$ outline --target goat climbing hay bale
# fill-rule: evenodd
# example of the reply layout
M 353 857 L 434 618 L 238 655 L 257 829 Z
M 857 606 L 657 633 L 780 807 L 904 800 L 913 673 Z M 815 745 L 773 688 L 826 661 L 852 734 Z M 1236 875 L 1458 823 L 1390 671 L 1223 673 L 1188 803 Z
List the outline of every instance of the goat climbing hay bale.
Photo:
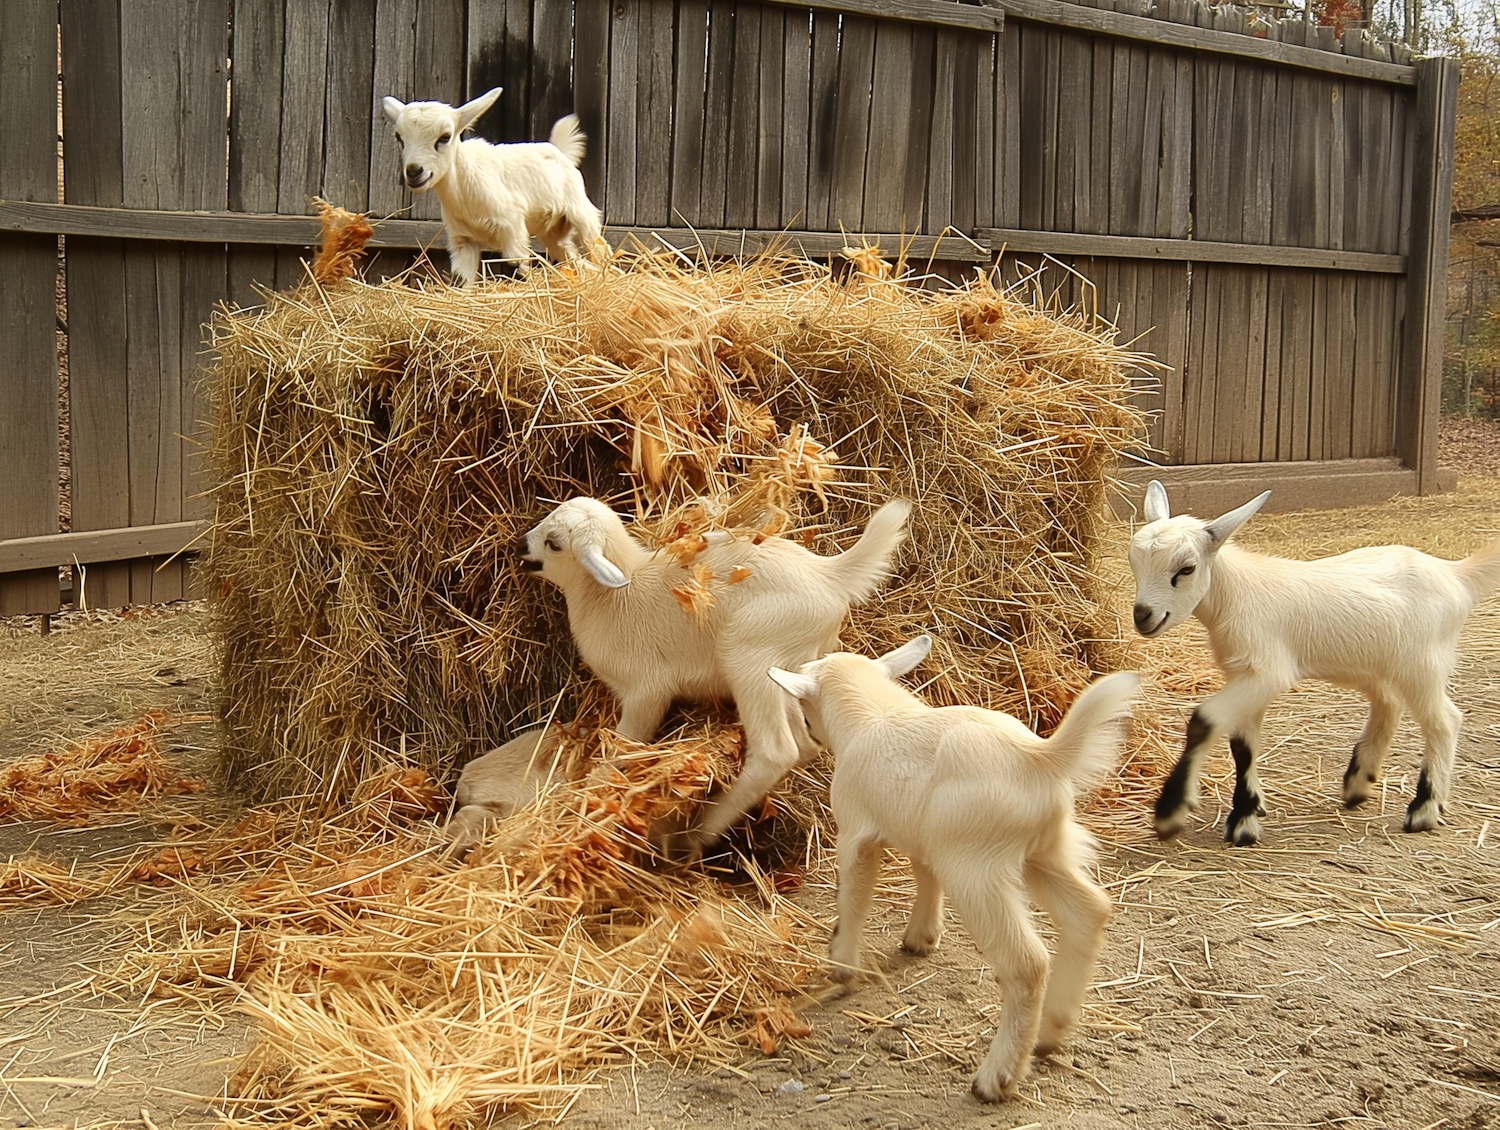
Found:
M 635 515 L 646 539 L 690 555 L 694 537 L 707 526 L 782 531 L 824 554 L 848 546 L 881 500 L 903 495 L 917 504 L 896 578 L 844 633 L 847 645 L 875 653 L 925 630 L 937 635 L 927 691 L 936 701 L 982 703 L 1051 725 L 1092 672 L 1117 666 L 1118 632 L 1092 568 L 1109 473 L 1141 425 L 1128 373 L 1138 360 L 1115 343 L 1111 328 L 1039 310 L 979 279 L 937 294 L 889 279 L 872 254 L 843 282 L 817 264 L 777 256 L 705 267 L 647 255 L 470 290 L 350 281 L 268 297 L 264 307 L 217 320 L 213 459 L 219 482 L 212 554 L 222 655 L 221 718 L 229 768 L 256 794 L 347 798 L 358 780 L 397 758 L 448 778 L 464 760 L 545 719 L 611 721 L 607 695 L 585 691 L 557 591 L 518 571 L 514 543 L 556 500 L 590 492 Z M 728 579 L 691 576 L 683 586 L 684 616 Z

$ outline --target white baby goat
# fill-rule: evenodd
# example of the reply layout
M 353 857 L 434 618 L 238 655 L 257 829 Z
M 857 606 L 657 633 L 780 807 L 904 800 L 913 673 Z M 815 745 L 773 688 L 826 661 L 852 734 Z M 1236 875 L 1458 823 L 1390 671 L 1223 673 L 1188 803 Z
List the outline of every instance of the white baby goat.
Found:
M 887 577 L 911 507 L 904 501 L 887 502 L 872 518 L 857 544 L 837 556 L 821 557 L 786 539 L 735 540 L 719 534 L 690 564 L 712 571 L 712 603 L 698 615 L 686 609 L 672 591 L 688 582 L 690 574 L 672 554 L 648 551 L 628 534 L 617 514 L 595 499 L 580 497 L 564 502 L 522 539 L 523 567 L 560 586 L 566 599 L 572 633 L 582 658 L 621 703 L 618 732 L 636 741 L 650 742 L 674 700 L 734 700 L 745 735 L 744 768 L 687 839 L 692 848 L 709 844 L 752 805 L 763 799 L 796 764 L 816 754 L 790 704 L 764 673 L 769 667 L 799 665 L 838 647 L 838 633 L 851 604 L 866 601 Z
M 1121 672 L 1096 681 L 1079 696 L 1055 733 L 1044 740 L 1009 715 L 973 707 L 933 708 L 893 681 L 925 658 L 932 640 L 925 635 L 877 659 L 837 652 L 807 664 L 796 673 L 773 669 L 769 674 L 799 701 L 811 736 L 834 751 L 832 805 L 837 824 L 838 921 L 829 949 L 837 977 L 848 978 L 858 969 L 862 932 L 870 911 L 884 846 L 908 855 L 917 883 L 916 901 L 901 945 L 911 953 L 931 953 L 941 934 L 945 890 L 1002 988 L 1005 999 L 998 1030 L 973 1082 L 973 1094 L 988 1103 L 1009 1097 L 1026 1073 L 1031 1053 L 1048 1054 L 1060 1047 L 1078 1015 L 1098 953 L 1111 902 L 1087 873 L 1092 841 L 1072 816 L 1076 790 L 1102 776 L 1115 762 L 1138 675 Z M 1027 905 L 1027 894 L 1050 916 L 1057 930 L 1057 958 L 1048 978 L 1049 959 Z
M 503 88 L 497 88 L 457 108 L 435 101 L 403 103 L 392 97 L 383 98 L 383 109 L 395 124 L 395 137 L 402 150 L 405 184 L 414 192 L 435 191 L 440 201 L 453 272 L 465 287 L 473 285 L 478 273 L 481 249 L 497 249 L 522 274 L 531 255 L 529 237 L 539 237 L 555 261 L 590 256 L 601 234 L 601 214 L 589 199 L 578 166 L 583 158 L 585 139 L 575 114 L 558 119 L 547 142 L 494 145 L 480 138 L 459 139 L 498 98 Z
M 1273 699 L 1306 677 L 1363 692 L 1371 706 L 1343 780 L 1343 801 L 1350 808 L 1365 802 L 1379 777 L 1404 705 L 1422 728 L 1425 745 L 1419 782 L 1404 822 L 1405 831 L 1429 830 L 1439 825 L 1450 790 L 1460 712 L 1446 693 L 1460 631 L 1473 606 L 1500 583 L 1500 540 L 1462 561 L 1446 561 L 1403 546 L 1368 547 L 1310 562 L 1259 555 L 1226 543 L 1232 533 L 1265 504 L 1270 491 L 1211 521 L 1170 515 L 1165 488 L 1152 480 L 1145 499 L 1146 523 L 1132 537 L 1129 557 L 1137 588 L 1133 619 L 1140 634 L 1151 638 L 1195 615 L 1206 627 L 1215 661 L 1227 676 L 1224 688 L 1200 703 L 1188 722 L 1185 750 L 1167 780 L 1155 808 L 1155 827 L 1163 837 L 1178 832 L 1197 803 L 1200 763 L 1215 735 L 1228 733 L 1238 775 L 1224 839 L 1240 846 L 1257 842 L 1264 812 L 1256 765 L 1265 710 Z
M 553 777 L 553 771 L 563 736 L 559 726 L 528 730 L 505 744 L 469 761 L 463 767 L 455 789 L 455 812 L 443 830 L 448 838 L 458 849 L 467 848 L 479 840 L 490 823 L 505 819 L 529 804 Z

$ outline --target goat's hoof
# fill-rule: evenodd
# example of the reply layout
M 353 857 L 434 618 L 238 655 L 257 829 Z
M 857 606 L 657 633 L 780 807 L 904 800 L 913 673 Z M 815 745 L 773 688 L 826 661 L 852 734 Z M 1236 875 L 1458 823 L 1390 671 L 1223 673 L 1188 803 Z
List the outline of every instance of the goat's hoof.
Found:
M 1187 825 L 1189 810 L 1185 807 L 1165 815 L 1156 815 L 1153 820 L 1153 827 L 1159 839 L 1165 840 L 1176 836 Z
M 983 1071 L 974 1078 L 971 1087 L 972 1094 L 980 1101 L 992 1104 L 1003 1102 L 1013 1097 L 1016 1092 L 1016 1081 L 997 1073 L 993 1076 L 988 1076 Z
M 1367 802 L 1369 798 L 1369 794 L 1360 794 L 1347 791 L 1342 799 L 1343 807 L 1347 810 L 1352 810 L 1358 808 Z
M 1242 847 L 1255 845 L 1260 840 L 1260 828 L 1258 816 L 1252 812 L 1236 820 L 1233 816 L 1226 823 L 1224 839 L 1236 846 Z
M 938 935 L 915 935 L 909 934 L 903 937 L 901 944 L 902 950 L 913 955 L 923 957 L 930 955 L 935 949 L 939 940 Z
M 1441 806 L 1434 801 L 1427 801 L 1408 810 L 1403 826 L 1404 832 L 1418 832 L 1435 830 L 1444 823 L 1441 813 Z
M 859 976 L 859 971 L 851 966 L 835 965 L 830 972 L 830 979 L 837 984 L 847 986 L 855 982 Z

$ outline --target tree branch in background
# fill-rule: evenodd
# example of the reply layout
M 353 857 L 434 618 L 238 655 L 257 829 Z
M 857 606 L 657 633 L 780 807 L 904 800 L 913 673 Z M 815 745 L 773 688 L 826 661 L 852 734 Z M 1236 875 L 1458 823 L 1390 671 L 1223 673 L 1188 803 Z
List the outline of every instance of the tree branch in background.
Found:
M 1496 203 L 1454 210 L 1451 216 L 1451 223 L 1457 223 L 1500 219 L 1500 203 Z

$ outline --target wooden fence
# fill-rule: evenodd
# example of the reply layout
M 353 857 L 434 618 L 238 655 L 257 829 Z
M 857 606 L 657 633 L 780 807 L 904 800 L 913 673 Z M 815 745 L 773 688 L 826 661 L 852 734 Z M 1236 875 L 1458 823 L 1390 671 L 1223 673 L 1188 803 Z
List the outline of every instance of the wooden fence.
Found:
M 312 195 L 395 218 L 379 226 L 377 270 L 401 266 L 438 236 L 435 200 L 406 195 L 379 97 L 463 99 L 501 84 L 506 94 L 479 126 L 493 140 L 544 138 L 557 116 L 577 110 L 590 139 L 584 177 L 616 240 L 629 233 L 728 252 L 762 247 L 785 232 L 810 255 L 833 254 L 850 233 L 917 233 L 911 251 L 949 271 L 995 262 L 1065 300 L 1089 303 L 1163 362 L 1152 440 L 1162 475 L 1189 506 L 1273 486 L 1284 504 L 1327 504 L 1434 489 L 1442 277 L 1445 273 L 1456 69 L 1449 60 L 1393 61 L 1389 48 L 1290 20 L 1272 26 L 1188 0 L 1103 0 L 1098 8 L 1049 0 L 1009 0 L 978 6 L 939 0 L 7 0 L 0 8 L 0 326 L 0 483 L 0 615 L 57 609 L 60 566 L 75 565 L 90 606 L 175 598 L 187 590 L 190 565 L 161 562 L 203 530 L 201 331 L 216 301 L 255 302 L 255 286 L 286 287 L 300 279 Z M 53 311 L 60 253 L 65 271 L 72 529 L 59 533 L 58 351 Z

